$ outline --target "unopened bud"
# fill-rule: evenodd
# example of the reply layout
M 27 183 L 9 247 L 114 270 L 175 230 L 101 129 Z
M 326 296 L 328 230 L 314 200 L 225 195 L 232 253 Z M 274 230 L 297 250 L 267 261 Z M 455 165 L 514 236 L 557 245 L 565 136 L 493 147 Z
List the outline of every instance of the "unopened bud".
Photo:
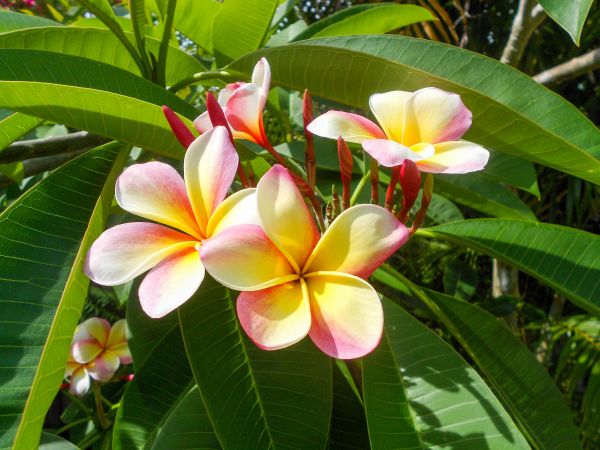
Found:
M 164 105 L 162 107 L 163 113 L 171 128 L 174 134 L 183 147 L 187 149 L 195 139 L 193 134 L 177 115 L 176 113 L 171 110 L 168 106 Z

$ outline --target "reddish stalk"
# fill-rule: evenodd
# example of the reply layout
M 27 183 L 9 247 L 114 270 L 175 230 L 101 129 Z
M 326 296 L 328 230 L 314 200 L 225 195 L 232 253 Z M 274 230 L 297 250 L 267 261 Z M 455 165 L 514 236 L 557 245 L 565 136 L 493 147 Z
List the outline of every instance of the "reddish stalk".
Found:
M 411 160 L 406 159 L 400 167 L 399 175 L 399 180 L 402 188 L 403 196 L 402 206 L 397 216 L 401 222 L 406 223 L 408 215 L 418 196 L 421 183 L 421 176 L 419 170 L 414 162 Z
M 394 199 L 394 195 L 396 188 L 398 182 L 400 178 L 400 165 L 392 168 L 391 178 L 387 188 L 384 207 L 391 212 L 395 204 Z
M 309 186 L 314 189 L 316 181 L 316 161 L 314 147 L 314 139 L 312 133 L 309 132 L 307 128 L 313 119 L 312 104 L 312 99 L 308 90 L 306 89 L 303 96 L 303 117 L 304 133 L 306 141 L 305 150 L 305 166 L 307 177 L 307 181 Z
M 346 210 L 350 206 L 351 188 L 351 182 L 353 163 L 352 155 L 346 143 L 341 136 L 338 139 L 338 156 L 340 164 L 340 173 L 343 190 L 342 193 L 342 210 Z
M 433 190 L 434 180 L 432 174 L 427 174 L 425 178 L 421 203 L 421 207 L 416 216 L 409 230 L 410 235 L 414 234 L 421 226 L 424 221 L 428 208 L 431 202 Z
M 370 165 L 371 185 L 371 204 L 379 204 L 379 169 L 377 161 L 375 159 L 371 159 Z

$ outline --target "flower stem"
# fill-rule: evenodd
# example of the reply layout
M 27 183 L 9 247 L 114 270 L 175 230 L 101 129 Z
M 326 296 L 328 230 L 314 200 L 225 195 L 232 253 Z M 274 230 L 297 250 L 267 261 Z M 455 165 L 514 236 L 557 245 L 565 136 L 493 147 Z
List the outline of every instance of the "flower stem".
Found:
M 109 420 L 106 416 L 104 410 L 103 401 L 101 393 L 100 384 L 93 380 L 93 389 L 95 401 L 96 409 L 97 416 L 101 426 L 104 430 L 109 428 L 111 424 Z
M 79 419 L 67 424 L 56 431 L 55 434 L 58 435 L 78 425 L 86 423 L 91 420 L 92 420 L 92 416 L 86 416 L 86 417 Z
M 196 83 L 203 80 L 218 79 L 225 81 L 236 78 L 236 75 L 230 72 L 226 71 L 207 71 L 203 72 L 199 72 L 172 85 L 167 90 L 173 93 L 175 93 L 184 88 L 188 86 Z
M 368 172 L 363 175 L 354 191 L 350 200 L 350 206 L 351 206 L 355 205 L 357 201 L 360 194 L 370 178 L 370 172 Z

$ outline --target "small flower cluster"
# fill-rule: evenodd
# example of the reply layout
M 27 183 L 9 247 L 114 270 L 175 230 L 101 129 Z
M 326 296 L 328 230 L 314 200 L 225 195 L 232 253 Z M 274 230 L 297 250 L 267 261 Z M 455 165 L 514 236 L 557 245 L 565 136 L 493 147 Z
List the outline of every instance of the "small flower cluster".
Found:
M 89 391 L 92 379 L 101 382 L 106 382 L 112 378 L 121 364 L 131 364 L 132 358 L 127 344 L 125 320 L 120 320 L 114 323 L 112 327 L 104 318 L 90 318 L 77 326 L 70 349 L 65 377 L 69 377 L 70 383 L 69 391 L 73 394 L 81 397 Z
M 200 286 L 207 272 L 224 286 L 238 291 L 237 312 L 242 327 L 259 348 L 274 350 L 290 346 L 307 336 L 328 356 L 345 359 L 361 357 L 377 347 L 383 331 L 383 311 L 378 294 L 366 280 L 421 225 L 433 188 L 431 174 L 425 178 L 421 210 L 414 216 L 410 231 L 406 225 L 421 186 L 420 173 L 464 173 L 484 168 L 490 153 L 476 144 L 460 140 L 471 124 L 471 114 L 458 96 L 432 87 L 413 92 L 395 91 L 371 96 L 370 106 L 381 127 L 360 115 L 332 110 L 313 120 L 309 95 L 305 92 L 306 180 L 288 166 L 287 161 L 269 144 L 262 117 L 270 85 L 271 73 L 266 59 L 258 61 L 250 83 L 237 82 L 227 85 L 215 100 L 210 93 L 207 98 L 207 111 L 193 122 L 200 135 L 196 139 L 175 113 L 165 107 L 165 115 L 178 139 L 186 149 L 183 178 L 170 166 L 161 162 L 138 163 L 126 169 L 116 183 L 116 200 L 125 211 L 158 223 L 136 222 L 118 225 L 104 232 L 89 250 L 84 271 L 94 282 L 104 285 L 120 285 L 149 270 L 138 290 L 142 308 L 150 317 L 161 318 L 187 301 Z M 341 207 L 336 193 L 325 218 L 315 190 L 315 159 L 312 134 L 337 139 L 343 188 Z M 393 168 L 384 207 L 375 204 L 351 205 L 349 188 L 352 174 L 352 155 L 346 143 L 359 143 L 372 158 L 372 203 L 377 203 L 379 164 Z M 263 147 L 277 163 L 255 184 L 241 167 L 233 139 L 246 139 Z M 244 189 L 227 196 L 237 174 Z M 395 193 L 398 183 L 403 191 L 401 206 L 396 205 Z M 78 362 L 87 363 L 92 359 L 79 357 Z

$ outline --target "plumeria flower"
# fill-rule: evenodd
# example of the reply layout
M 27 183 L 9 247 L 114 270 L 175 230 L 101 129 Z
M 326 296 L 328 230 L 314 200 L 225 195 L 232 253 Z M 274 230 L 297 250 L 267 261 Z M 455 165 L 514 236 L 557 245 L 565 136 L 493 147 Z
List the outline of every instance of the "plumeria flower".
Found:
M 98 381 L 107 381 L 111 379 L 121 364 L 131 364 L 132 358 L 127 344 L 125 320 L 119 320 L 111 327 L 106 319 L 96 318 L 91 318 L 78 325 L 75 332 L 69 357 L 67 363 L 66 376 L 70 376 L 70 392 L 81 397 L 90 389 L 90 377 Z
M 221 106 L 231 129 L 234 138 L 248 140 L 265 147 L 268 142 L 264 128 L 262 114 L 267 100 L 271 78 L 270 66 L 265 58 L 261 58 L 255 66 L 253 71 L 251 83 L 239 82 L 229 84 L 219 92 L 218 102 Z M 204 112 L 193 122 L 198 132 L 203 133 L 213 128 L 208 112 Z
M 85 272 L 96 283 L 109 286 L 122 284 L 151 269 L 139 286 L 139 296 L 142 308 L 150 317 L 159 318 L 172 311 L 189 299 L 199 287 L 206 273 L 197 251 L 203 243 L 229 226 L 245 223 L 257 223 L 255 189 L 242 190 L 225 199 L 236 173 L 238 158 L 226 128 L 221 126 L 208 131 L 193 141 L 187 151 L 184 161 L 184 179 L 169 165 L 159 162 L 131 165 L 118 179 L 116 185 L 116 200 L 122 208 L 130 213 L 161 223 L 137 222 L 121 224 L 107 230 L 95 241 L 87 255 Z
M 257 187 L 257 204 L 261 225 L 242 225 L 229 228 L 201 247 L 201 254 L 206 268 L 213 277 L 227 287 L 241 291 L 237 300 L 237 312 L 242 326 L 251 339 L 262 349 L 273 350 L 289 346 L 303 339 L 307 334 L 322 351 L 333 357 L 347 359 L 363 356 L 377 346 L 382 335 L 383 317 L 381 302 L 375 290 L 364 280 L 386 259 L 408 239 L 408 229 L 386 210 L 376 205 L 358 205 L 345 210 L 321 236 L 313 219 L 288 170 L 276 164 L 262 177 Z
M 419 169 L 423 172 L 457 174 L 480 170 L 484 168 L 489 158 L 489 152 L 479 145 L 466 141 L 459 140 L 471 126 L 472 113 L 465 107 L 459 95 L 434 88 L 425 88 L 415 92 L 395 91 L 372 95 L 369 100 L 370 107 L 382 128 L 370 120 L 359 115 L 340 111 L 330 111 L 315 119 L 307 128 L 311 133 L 328 138 L 336 139 L 340 136 L 349 142 L 362 144 L 363 149 L 382 165 L 389 167 L 401 165 L 406 158 L 414 161 Z

